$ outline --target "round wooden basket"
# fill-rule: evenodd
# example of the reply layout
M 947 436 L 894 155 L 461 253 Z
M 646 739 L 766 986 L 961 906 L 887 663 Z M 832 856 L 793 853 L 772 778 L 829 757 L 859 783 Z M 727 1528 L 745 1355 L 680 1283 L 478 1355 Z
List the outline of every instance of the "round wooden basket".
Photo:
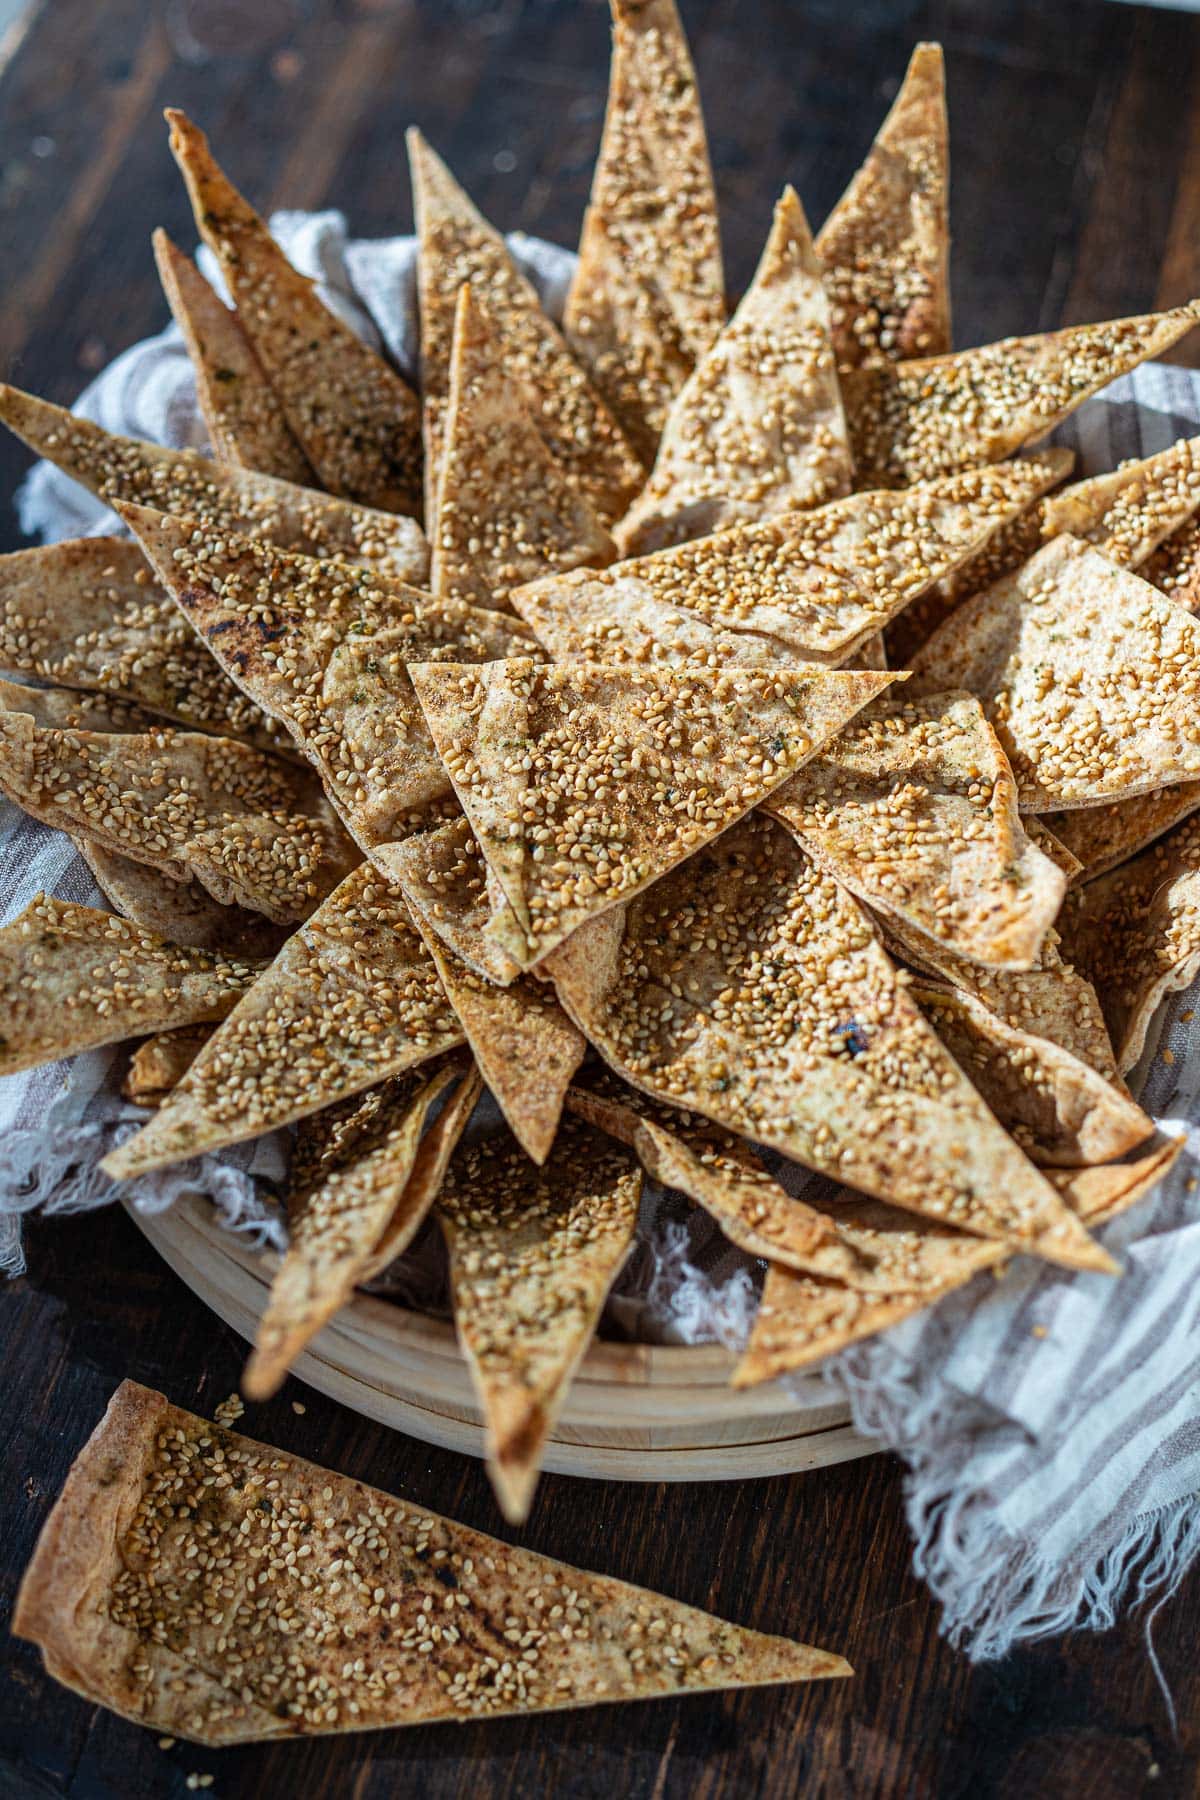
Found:
M 817 1377 L 795 1378 L 788 1389 L 777 1383 L 737 1392 L 727 1385 L 734 1358 L 720 1347 L 657 1347 L 594 1341 L 579 1368 L 543 1464 L 550 1471 L 596 1478 L 645 1481 L 718 1480 L 796 1472 L 870 1454 L 875 1446 L 851 1429 L 848 1413 Z M 422 1440 L 480 1457 L 484 1453 L 480 1418 L 452 1325 L 358 1293 L 294 1364 L 297 1376 L 354 1410 Z M 158 1215 L 129 1214 L 172 1268 L 227 1324 L 251 1341 L 263 1309 L 277 1257 L 248 1249 L 218 1225 L 207 1200 L 190 1196 Z

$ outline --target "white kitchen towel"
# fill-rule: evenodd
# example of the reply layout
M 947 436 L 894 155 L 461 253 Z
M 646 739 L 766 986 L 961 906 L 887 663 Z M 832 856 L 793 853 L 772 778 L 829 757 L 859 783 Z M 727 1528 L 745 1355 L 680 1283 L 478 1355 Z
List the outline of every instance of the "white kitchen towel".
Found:
M 974 1657 L 999 1657 L 1015 1642 L 1074 1627 L 1107 1627 L 1122 1602 L 1159 1600 L 1175 1586 L 1200 1546 L 1200 1213 L 1193 1148 L 1200 1154 L 1200 1000 L 1196 991 L 1171 998 L 1154 1024 L 1132 1085 L 1165 1128 L 1187 1136 L 1188 1150 L 1157 1194 L 1100 1234 L 1126 1267 L 1121 1281 L 1056 1272 L 1019 1258 L 999 1282 L 991 1275 L 828 1365 L 828 1380 L 847 1395 L 857 1426 L 905 1459 L 907 1511 L 916 1542 L 915 1564 L 943 1606 L 945 1631 Z M 138 1113 L 119 1097 L 120 1053 L 100 1052 L 0 1083 L 0 1258 L 20 1270 L 19 1214 L 37 1205 L 62 1211 L 101 1204 L 114 1194 L 94 1168 L 103 1147 L 132 1130 Z M 677 1195 L 651 1193 L 643 1213 L 639 1247 L 608 1310 L 613 1327 L 652 1341 L 744 1343 L 763 1272 Z M 294 261 L 317 279 L 329 303 L 412 374 L 416 347 L 413 239 L 349 243 L 340 214 L 276 214 L 271 227 Z M 1096 473 L 1200 430 L 1200 375 L 1148 365 L 1089 402 L 1057 437 L 1078 449 L 1083 471 Z M 172 326 L 122 356 L 81 395 L 76 410 L 109 428 L 176 445 L 203 444 L 189 364 Z M 209 1192 L 230 1224 L 277 1242 L 282 1234 L 272 1196 L 287 1167 L 283 1134 L 138 1182 L 127 1191 L 139 1207 L 162 1208 L 183 1190 Z M 65 839 L 8 808 L 0 809 L 0 902 L 7 920 L 40 888 L 74 899 L 97 899 L 90 876 Z M 17 496 L 22 526 L 48 540 L 116 529 L 114 515 L 47 464 L 37 467 Z M 516 237 L 509 244 L 556 314 L 573 264 L 567 251 Z M 443 1304 L 444 1270 L 428 1244 L 393 1280 L 398 1293 Z M 820 1180 L 777 1163 L 792 1191 L 819 1199 Z

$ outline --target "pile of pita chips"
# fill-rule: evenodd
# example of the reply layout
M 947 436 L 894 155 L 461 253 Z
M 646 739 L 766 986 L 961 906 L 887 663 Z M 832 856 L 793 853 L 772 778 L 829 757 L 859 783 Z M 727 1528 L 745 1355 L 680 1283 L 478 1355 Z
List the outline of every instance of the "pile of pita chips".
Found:
M 73 1466 L 40 1538 L 17 1601 L 13 1630 L 40 1646 L 49 1672 L 90 1701 L 161 1733 L 212 1746 L 451 1720 L 474 1720 L 726 1688 L 840 1677 L 853 1672 L 842 1658 L 789 1640 L 761 1635 L 614 1578 L 587 1573 L 510 1545 L 186 1413 L 153 1392 L 126 1380 Z M 212 1554 L 196 1555 L 199 1514 Z

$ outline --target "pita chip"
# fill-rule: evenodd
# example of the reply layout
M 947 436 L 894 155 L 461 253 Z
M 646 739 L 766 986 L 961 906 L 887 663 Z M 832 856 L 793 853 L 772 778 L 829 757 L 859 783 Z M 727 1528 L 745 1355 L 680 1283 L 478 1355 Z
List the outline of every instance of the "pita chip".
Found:
M 958 1065 L 1020 1147 L 1037 1165 L 1075 1167 L 1109 1162 L 1130 1152 L 1153 1134 L 1155 1124 L 1122 1089 L 1054 1042 L 1014 1028 L 972 996 L 944 986 L 913 985 L 912 996 Z
M 607 112 L 579 247 L 579 259 L 564 310 L 565 338 L 643 461 L 652 462 L 670 404 L 725 324 L 725 301 L 717 206 L 695 73 L 674 0 L 612 0 L 613 41 Z
M 1035 815 L 1029 813 L 1021 821 L 1022 827 L 1035 846 L 1057 866 L 1069 885 L 1082 873 L 1083 865 L 1079 859 L 1044 821 Z M 1084 816 L 1080 811 L 1068 816 L 1075 817 Z
M 1200 808 L 1200 781 L 1179 784 L 1109 804 L 1047 814 L 1046 821 L 1076 862 L 1078 878 L 1086 882 L 1127 861 Z
M 385 868 L 388 848 L 451 790 L 412 688 L 408 664 L 486 662 L 529 649 L 529 634 L 521 623 L 337 563 L 299 556 L 265 541 L 227 535 L 216 544 L 197 522 L 130 507 L 123 512 L 178 606 L 230 678 L 282 724 L 316 769 L 337 811 L 360 848 Z
M 609 1290 L 632 1247 L 642 1183 L 634 1158 L 575 1118 L 565 1120 L 544 1168 L 533 1165 L 514 1140 L 461 1146 L 451 1163 L 436 1207 L 449 1251 L 455 1326 L 485 1421 L 487 1467 L 502 1513 L 514 1525 L 527 1517 L 546 1445 L 576 1369 L 590 1341 Z
M 1200 731 L 1196 702 L 1200 692 L 1200 625 L 1146 582 L 1078 540 L 1063 535 L 1051 541 L 1017 572 L 960 607 L 914 658 L 914 686 L 925 693 L 963 687 L 979 697 L 1014 770 L 1022 810 L 1044 812 L 1137 795 L 1200 775 Z
M 885 917 L 896 915 L 912 930 L 934 938 L 959 955 L 996 968 L 1029 968 L 1056 916 L 1065 891 L 1065 877 L 1022 830 L 1011 769 L 976 699 L 960 692 L 909 700 L 902 691 L 898 700 L 885 695 L 862 712 L 797 775 L 764 803 L 830 874 Z
M 755 662 L 774 667 L 785 657 L 832 666 L 844 664 L 891 619 L 945 573 L 959 566 L 1060 476 L 1071 454 L 1053 451 L 992 469 L 977 470 L 902 492 L 855 495 L 816 510 L 731 528 L 704 539 L 600 570 L 552 577 L 513 592 L 512 604 L 557 659 L 579 654 L 603 662 L 628 654 L 637 660 Z
M 431 1076 L 417 1069 L 304 1122 L 320 1131 L 320 1145 L 298 1143 L 287 1203 L 290 1243 L 275 1272 L 241 1384 L 246 1397 L 262 1401 L 276 1392 L 302 1350 L 350 1299 L 388 1225 L 402 1201 L 429 1111 L 454 1081 L 457 1070 L 451 1064 Z M 421 1217 L 409 1217 L 409 1238 L 419 1229 Z
M 1045 519 L 1047 501 L 1039 500 L 1005 524 L 983 546 L 944 579 L 933 584 L 885 627 L 885 644 L 892 666 L 907 667 L 928 639 L 962 602 L 1020 568 L 1046 542 Z M 1001 464 L 992 466 L 1002 469 L 1011 465 Z
M 416 520 L 357 504 L 248 469 L 216 464 L 194 451 L 180 451 L 109 433 L 87 420 L 12 387 L 0 383 L 0 420 L 31 448 L 110 506 L 123 501 L 196 518 L 214 541 L 226 532 L 243 532 L 313 556 L 333 558 L 406 581 L 422 582 L 428 571 L 428 544 Z
M 77 1460 L 45 1525 L 20 1589 L 12 1625 L 19 1636 L 39 1644 L 51 1673 L 90 1700 L 155 1731 L 209 1746 L 542 1711 L 716 1689 L 837 1677 L 853 1672 L 840 1656 L 747 1630 L 628 1583 L 582 1571 L 505 1543 L 174 1408 L 160 1395 L 126 1380 Z M 537 1640 L 539 1654 L 515 1677 L 498 1621 L 510 1619 L 515 1643 Z M 332 1642 L 329 1582 L 311 1577 L 337 1563 L 345 1569 Z M 312 1558 L 271 1559 L 274 1546 L 301 1534 Z M 220 1582 L 215 1584 L 209 1556 L 195 1554 L 200 1516 L 208 1543 L 219 1548 Z M 452 1585 L 455 1631 L 426 1636 L 430 1614 L 443 1618 Z M 577 1615 L 572 1635 L 546 1628 L 548 1620 Z
M 63 687 L 34 687 L 0 680 L 0 711 L 27 714 L 38 727 L 121 734 L 164 730 L 163 721 L 134 704 L 118 697 L 85 690 L 75 690 Z
M 1071 892 L 1060 924 L 1067 953 L 1095 985 L 1116 1050 L 1117 1067 L 1125 1074 L 1139 1060 L 1153 1016 L 1165 995 L 1185 989 L 1200 971 L 1200 817 L 1193 815 L 1133 860 Z
M 487 310 L 499 335 L 504 367 L 525 393 L 551 455 L 605 526 L 623 513 L 645 478 L 642 465 L 613 417 L 545 313 L 530 282 L 519 272 L 501 236 L 481 215 L 418 131 L 410 129 L 407 138 L 419 243 L 418 274 L 421 335 L 421 388 L 424 413 L 426 514 L 433 518 L 444 447 L 455 316 L 460 288 L 466 283 Z
M 174 1089 L 212 1034 L 212 1026 L 206 1023 L 161 1031 L 144 1040 L 133 1053 L 121 1090 L 123 1096 L 133 1103 L 148 1108 L 157 1108 Z
M 1047 500 L 1044 509 L 1044 535 L 1048 538 L 1066 533 L 1088 543 L 1124 568 L 1139 569 L 1162 543 L 1190 520 L 1200 506 L 1200 436 L 1178 440 L 1171 448 L 1144 459 L 1129 459 L 1111 472 L 1071 484 Z
M 158 272 L 172 315 L 184 338 L 195 379 L 197 399 L 217 461 L 251 468 L 300 485 L 316 486 L 311 465 L 291 431 L 284 412 L 237 315 L 222 302 L 191 259 L 175 245 L 165 231 L 157 229 L 151 238 Z
M 1172 1168 L 1185 1148 L 1185 1140 L 1159 1133 L 1150 1147 L 1141 1151 L 1136 1158 L 1103 1166 L 1050 1172 L 1050 1179 L 1078 1215 L 1093 1227 L 1107 1223 L 1150 1194 Z
M 497 939 L 494 921 L 508 907 L 466 818 L 461 813 L 431 830 L 417 833 L 393 847 L 389 861 L 411 911 L 426 936 L 434 932 L 461 962 L 494 985 L 505 987 L 519 975 L 519 967 Z
M 634 1085 L 889 1203 L 1069 1266 L 1112 1267 L 991 1115 L 920 1015 L 857 902 L 812 862 L 784 829 L 756 813 L 627 905 L 575 934 L 554 958 L 550 969 L 565 1008 L 612 1069 Z
M 181 948 L 108 913 L 38 895 L 15 920 L 0 929 L 0 979 L 4 1001 L 3 1037 L 0 1041 L 0 1074 L 7 1075 L 102 1045 L 166 1028 L 222 1019 L 230 1013 L 258 976 L 258 966 L 226 956 Z
M 462 1043 L 463 1037 L 437 973 L 399 895 L 366 863 L 354 871 L 291 939 L 206 1047 L 154 1120 L 105 1159 L 105 1169 L 118 1180 L 263 1134 L 405 1072 Z
M 1164 541 L 1142 567 L 1143 577 L 1193 614 L 1200 611 L 1200 520 L 1193 518 Z
M 636 556 L 784 512 L 823 505 L 850 490 L 852 463 L 829 330 L 829 304 L 801 203 L 790 186 L 776 206 L 773 227 L 752 283 L 729 324 L 699 362 L 669 409 L 651 477 L 615 533 L 623 557 Z
M 818 235 L 816 245 L 832 307 L 833 340 L 839 368 L 939 355 L 951 350 L 949 274 L 949 150 L 942 49 L 937 43 L 921 43 L 916 46 L 902 85 L 864 163 Z
M 196 879 L 220 904 L 242 906 L 284 925 L 305 918 L 358 859 L 316 783 L 307 772 L 236 741 L 171 730 L 123 734 L 38 727 L 27 713 L 0 711 L 0 789 L 33 817 L 130 859 Z
M 252 961 L 271 961 L 289 935 L 288 927 L 275 924 L 256 911 L 217 902 L 198 879 L 140 862 L 110 850 L 81 834 L 72 840 L 105 897 L 116 911 L 142 928 L 183 947 L 223 952 Z
M 520 969 L 531 968 L 583 922 L 639 892 L 762 801 L 892 678 L 868 673 L 708 668 L 627 670 L 590 664 L 551 666 L 515 658 L 481 667 L 414 666 L 410 673 L 443 763 L 508 908 L 489 927 Z
M 479 1070 L 521 1148 L 537 1165 L 545 1162 L 557 1131 L 566 1090 L 586 1051 L 585 1039 L 559 1006 L 552 986 L 533 975 L 520 975 L 508 985 L 497 985 L 455 954 L 439 931 L 430 924 L 421 907 L 410 903 L 410 909 L 465 1034 Z M 474 937 L 484 941 L 493 912 L 481 888 L 474 916 L 465 926 Z
M 237 319 L 267 377 L 292 432 L 323 485 L 331 493 L 388 513 L 415 513 L 420 505 L 420 411 L 416 396 L 399 374 L 318 298 L 314 282 L 292 267 L 256 212 L 227 179 L 212 157 L 205 135 L 179 110 L 167 109 L 171 148 L 186 183 L 198 230 L 218 260 L 237 309 Z
M 584 496 L 568 482 L 537 428 L 520 387 L 506 365 L 492 321 L 468 285 L 463 287 L 458 299 L 435 521 L 431 530 L 433 593 L 443 598 L 505 611 L 510 589 L 553 572 L 612 561 L 616 548 Z
M 156 580 L 138 545 L 125 539 L 100 537 L 72 540 L 0 556 L 0 663 L 19 674 L 109 695 L 183 725 L 279 750 L 286 742 L 285 734 L 241 693 L 202 646 Z
M 842 376 L 842 391 L 859 487 L 894 487 L 1001 460 L 1056 427 L 1092 394 L 1143 361 L 1161 355 L 1192 328 L 1200 314 L 1200 302 L 1192 302 L 1169 311 L 1005 340 L 950 355 L 850 370 Z

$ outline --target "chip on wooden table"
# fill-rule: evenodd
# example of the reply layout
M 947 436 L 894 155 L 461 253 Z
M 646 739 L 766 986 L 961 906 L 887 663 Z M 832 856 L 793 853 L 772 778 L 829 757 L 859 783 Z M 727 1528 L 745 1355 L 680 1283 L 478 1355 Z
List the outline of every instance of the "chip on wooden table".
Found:
M 892 678 L 887 675 L 816 670 L 623 669 L 580 663 L 555 667 L 515 658 L 474 668 L 429 664 L 410 671 L 440 757 L 508 906 L 488 926 L 520 969 L 534 966 L 578 926 L 654 881 L 767 797 Z
M 217 465 L 193 450 L 175 450 L 109 432 L 87 420 L 8 385 L 0 384 L 0 419 L 38 455 L 42 455 L 108 505 L 126 501 L 197 519 L 216 537 L 225 532 L 243 532 L 313 556 L 332 557 L 406 581 L 421 582 L 428 572 L 429 554 L 425 536 L 415 519 L 371 508 L 251 470 Z
M 612 0 L 613 40 L 607 111 L 580 240 L 578 261 L 564 307 L 565 338 L 643 461 L 652 463 L 670 403 L 724 326 L 726 311 L 717 205 L 695 73 L 674 0 Z
M 1079 1226 L 986 1108 L 921 1016 L 859 904 L 818 867 L 783 828 L 757 813 L 733 828 L 628 905 L 588 924 L 558 951 L 549 966 L 564 1006 L 613 1069 L 634 1085 L 894 1205 L 1071 1266 L 1111 1269 L 1111 1262 Z
M 256 1136 L 298 1119 L 461 1045 L 464 1036 L 400 894 L 366 863 L 349 876 L 288 943 L 247 994 L 244 1003 L 213 1038 L 153 1122 L 105 1159 L 107 1171 L 119 1179 Z
M 395 513 L 415 513 L 420 510 L 421 482 L 420 410 L 417 396 L 400 375 L 317 296 L 314 281 L 294 268 L 270 234 L 263 221 L 217 166 L 203 132 L 180 110 L 169 108 L 170 146 L 185 180 L 198 230 L 218 260 L 237 309 L 237 317 L 267 375 L 291 429 L 325 489 L 351 501 Z
M 789 186 L 776 206 L 773 226 L 751 285 L 722 334 L 700 360 L 668 410 L 651 476 L 614 533 L 623 557 L 640 555 L 756 520 L 824 504 L 849 491 L 853 470 L 829 328 L 829 304 L 804 212 L 796 192 Z
M 469 1720 L 716 1689 L 844 1676 L 853 1672 L 841 1656 L 747 1630 L 629 1583 L 573 1568 L 493 1538 L 180 1410 L 160 1395 L 126 1380 L 69 1473 L 23 1579 L 13 1620 L 16 1634 L 39 1645 L 51 1673 L 86 1698 L 158 1732 L 211 1746 L 447 1720 Z
M 949 285 L 949 150 L 943 55 L 939 44 L 921 42 L 914 50 L 903 83 L 865 161 L 819 233 L 815 244 L 832 304 L 832 335 L 839 368 L 943 354 L 951 350 L 951 311 Z

